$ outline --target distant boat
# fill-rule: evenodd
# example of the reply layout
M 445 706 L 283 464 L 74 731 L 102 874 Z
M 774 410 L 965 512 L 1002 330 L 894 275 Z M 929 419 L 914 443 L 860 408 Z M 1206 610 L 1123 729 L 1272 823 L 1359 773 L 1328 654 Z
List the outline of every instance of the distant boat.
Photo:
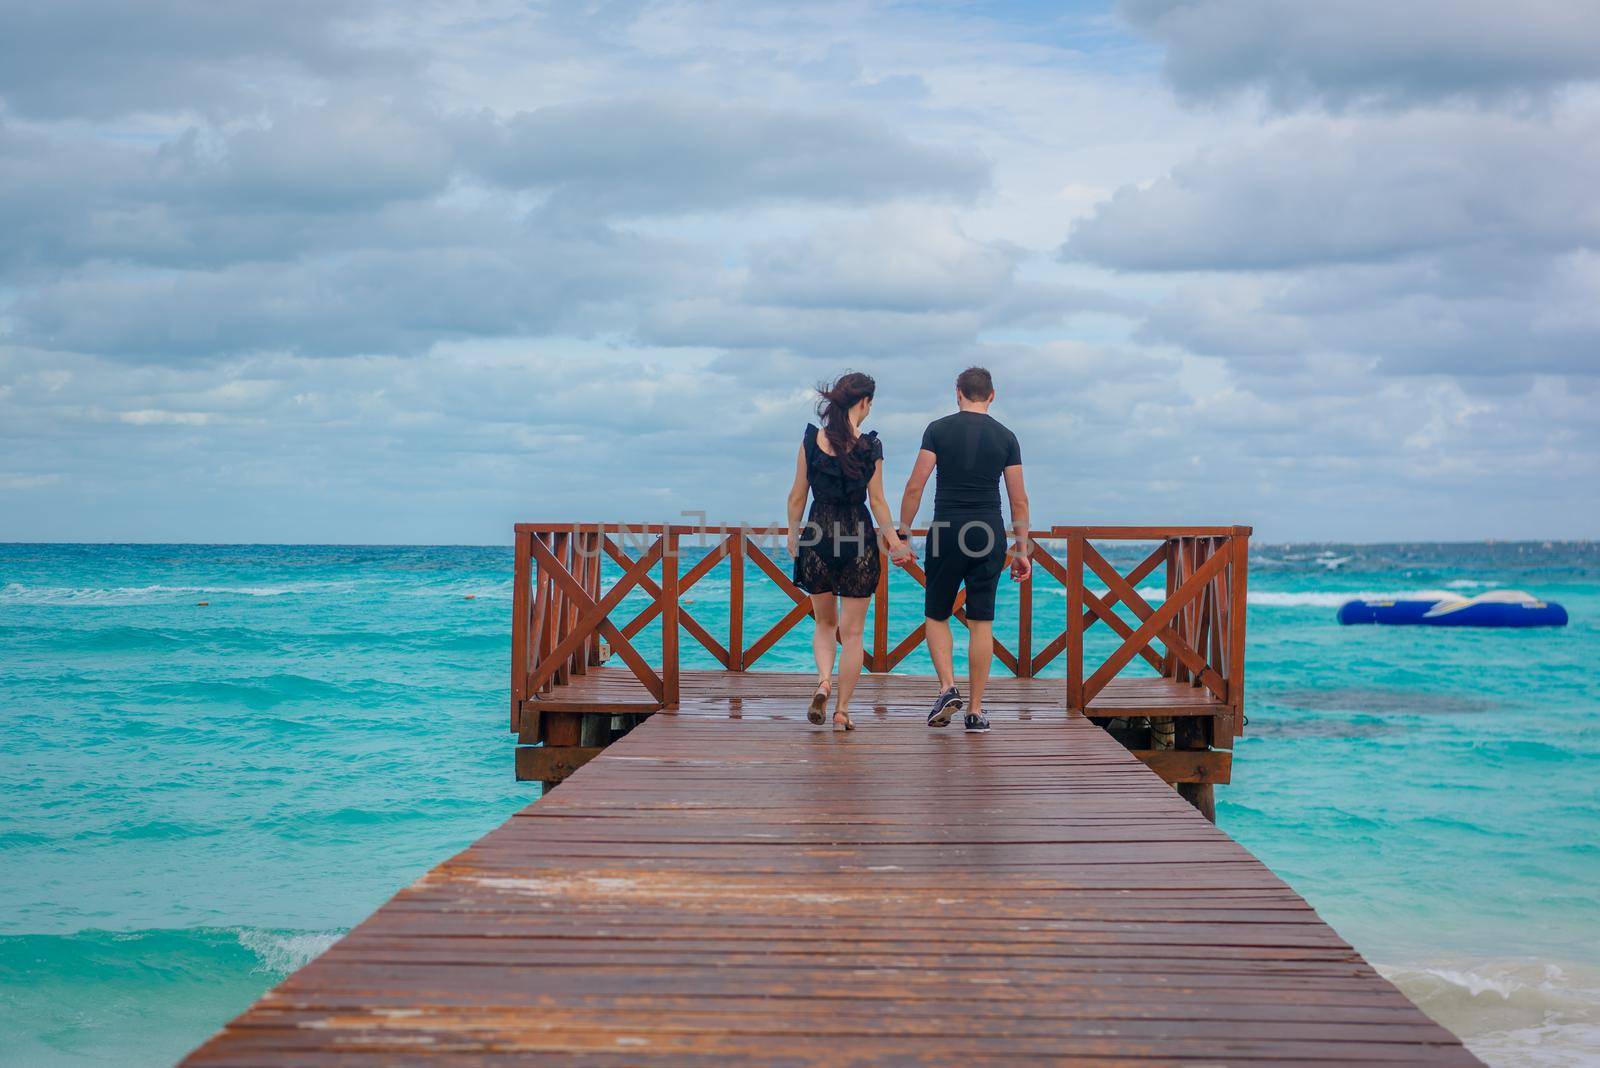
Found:
M 1443 594 L 1397 599 L 1367 598 L 1348 601 L 1339 609 L 1338 620 L 1342 624 L 1426 625 L 1516 628 L 1566 626 L 1569 616 L 1561 604 L 1542 601 L 1523 591 L 1495 590 L 1473 597 Z

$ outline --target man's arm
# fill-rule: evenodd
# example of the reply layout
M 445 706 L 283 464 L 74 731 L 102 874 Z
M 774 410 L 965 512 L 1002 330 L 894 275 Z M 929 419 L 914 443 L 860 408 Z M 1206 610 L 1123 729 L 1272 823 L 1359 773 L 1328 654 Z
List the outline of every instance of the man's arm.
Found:
M 935 453 L 923 447 L 919 452 L 903 494 L 900 512 L 900 531 L 910 531 L 920 508 L 922 498 L 927 481 L 934 471 L 937 458 Z
M 1016 539 L 1011 565 L 1012 577 L 1019 580 L 1031 573 L 1031 562 L 1029 558 L 1031 553 L 1029 504 L 1024 482 L 1023 466 L 1019 463 L 1004 468 L 1004 481 L 1009 502 L 1013 528 Z

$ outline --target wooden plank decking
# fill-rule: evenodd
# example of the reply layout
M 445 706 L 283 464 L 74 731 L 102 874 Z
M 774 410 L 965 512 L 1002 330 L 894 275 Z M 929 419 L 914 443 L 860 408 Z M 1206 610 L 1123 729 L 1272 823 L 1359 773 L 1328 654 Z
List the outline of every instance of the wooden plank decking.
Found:
M 1190 716 L 1214 715 L 1226 707 L 1204 690 L 1163 677 L 1127 677 L 1114 679 L 1087 704 L 1087 715 L 1108 717 L 1131 715 Z M 704 715 L 714 703 L 731 710 L 748 701 L 770 696 L 781 700 L 772 710 L 778 715 L 793 712 L 793 701 L 809 697 L 813 677 L 792 672 L 733 672 L 717 670 L 684 670 L 681 674 L 684 692 L 693 694 L 696 708 L 683 711 Z M 662 707 L 626 668 L 594 667 L 535 701 L 545 711 L 579 711 L 652 712 Z M 998 672 L 990 681 L 989 694 L 1008 708 L 1029 709 L 1028 715 L 1047 715 L 1065 719 L 1062 679 L 1017 678 Z M 916 702 L 930 697 L 936 689 L 930 676 L 865 674 L 857 689 L 862 708 L 888 709 L 888 700 Z
M 1479 1063 L 1381 977 L 1297 895 L 1101 730 L 1060 710 L 1060 680 L 995 680 L 988 736 L 926 729 L 921 716 L 929 679 L 865 677 L 853 734 L 807 726 L 790 683 L 727 675 L 702 691 L 686 676 L 680 713 L 654 715 L 547 796 L 399 894 L 320 958 L 285 981 L 190 1057 L 190 1065 L 504 1063 L 544 1060 L 563 1063 L 964 1064 L 1025 1060 L 1102 1065 L 1225 1064 Z

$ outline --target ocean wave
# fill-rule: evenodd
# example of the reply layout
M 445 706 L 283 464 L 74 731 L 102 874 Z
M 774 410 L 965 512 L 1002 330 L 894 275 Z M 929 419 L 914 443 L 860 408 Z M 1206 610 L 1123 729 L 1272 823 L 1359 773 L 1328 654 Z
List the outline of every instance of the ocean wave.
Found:
M 1264 591 L 1252 590 L 1247 594 L 1248 604 L 1259 607 L 1307 607 L 1338 608 L 1350 600 L 1365 599 L 1405 599 L 1426 600 L 1439 599 L 1451 596 L 1448 592 L 1440 590 L 1394 591 Z
M 201 702 L 227 707 L 240 706 L 263 711 L 283 703 L 313 699 L 327 701 L 357 701 L 370 690 L 361 683 L 343 685 L 323 679 L 291 673 L 281 672 L 262 676 L 241 676 L 231 679 L 201 679 L 167 682 L 149 682 L 140 687 L 140 695 L 146 700 Z
M 341 930 L 299 930 L 239 926 L 125 930 L 85 929 L 66 935 L 0 935 L 0 970 L 29 961 L 40 978 L 69 978 L 76 982 L 106 982 L 121 978 L 183 975 L 197 980 L 216 981 L 245 974 L 264 974 L 276 980 L 300 968 L 324 952 L 345 933 Z
M 235 933 L 239 943 L 254 954 L 259 962 L 258 970 L 275 975 L 286 975 L 301 968 L 331 947 L 343 934 L 338 931 L 301 931 L 295 932 L 255 928 L 237 928 Z
M 471 581 L 408 585 L 398 588 L 395 592 L 405 596 L 436 598 L 488 600 L 510 600 L 514 593 L 514 583 L 510 578 L 499 582 Z M 615 577 L 607 574 L 606 579 L 608 586 Z
M 0 604 L 55 606 L 110 606 L 165 602 L 179 595 L 233 595 L 255 597 L 278 597 L 309 593 L 353 590 L 354 584 L 346 582 L 309 582 L 267 586 L 179 586 L 160 584 L 132 587 L 83 587 L 29 586 L 14 581 L 0 588 Z
M 1543 961 L 1477 961 L 1465 964 L 1379 966 L 1379 970 L 1433 1018 L 1459 1036 L 1479 1056 L 1493 1067 L 1553 1068 L 1592 1063 L 1600 1052 L 1600 971 L 1574 964 Z
M 1304 607 L 1337 608 L 1351 600 L 1362 599 L 1438 599 L 1455 596 L 1446 590 L 1374 591 L 1250 590 L 1247 596 L 1248 603 L 1253 607 L 1292 608 Z M 1165 600 L 1166 591 L 1163 587 L 1137 587 L 1137 592 L 1148 602 L 1155 603 Z M 1065 597 L 1066 592 L 1063 587 L 1053 584 L 1039 589 L 1055 596 Z M 1108 596 L 1109 590 L 1086 587 L 1089 591 L 1102 598 Z
M 1165 600 L 1166 592 L 1164 587 L 1143 586 L 1136 588 L 1136 592 L 1144 599 L 1149 602 L 1159 602 Z M 1066 591 L 1063 586 L 1054 583 L 1043 585 L 1035 582 L 1035 592 L 1062 597 L 1066 597 Z M 1110 591 L 1105 588 L 1099 588 L 1085 585 L 1085 590 L 1103 599 L 1110 595 Z
M 69 935 L 0 935 L 0 1036 L 0 1064 L 61 1068 L 86 1065 L 171 1065 L 268 987 L 324 949 L 338 936 L 332 932 L 213 927 L 124 930 L 85 929 Z

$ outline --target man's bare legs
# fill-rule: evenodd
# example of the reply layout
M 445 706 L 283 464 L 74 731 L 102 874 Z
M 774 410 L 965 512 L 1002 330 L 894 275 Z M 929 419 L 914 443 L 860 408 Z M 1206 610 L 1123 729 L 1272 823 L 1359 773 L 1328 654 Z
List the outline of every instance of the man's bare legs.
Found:
M 927 645 L 938 679 L 939 688 L 942 693 L 954 686 L 953 661 L 953 640 L 949 620 L 938 620 L 925 618 L 925 629 Z
M 983 696 L 990 674 L 993 651 L 993 621 L 969 620 L 969 699 L 968 714 L 981 714 Z
M 994 644 L 992 621 L 968 620 L 968 663 L 969 691 L 967 709 L 968 715 L 981 715 L 983 698 L 990 675 Z M 948 699 L 951 707 L 960 708 L 959 701 L 945 696 L 954 688 L 953 639 L 949 622 L 927 618 L 926 623 L 927 643 L 937 676 L 941 697 L 935 706 L 935 716 L 930 718 L 930 725 L 942 726 L 950 720 L 948 715 L 938 716 L 941 707 Z
M 844 597 L 840 599 L 838 631 L 841 648 L 834 720 L 836 726 L 849 724 L 849 703 L 860 674 L 864 657 L 864 623 L 871 598 Z

